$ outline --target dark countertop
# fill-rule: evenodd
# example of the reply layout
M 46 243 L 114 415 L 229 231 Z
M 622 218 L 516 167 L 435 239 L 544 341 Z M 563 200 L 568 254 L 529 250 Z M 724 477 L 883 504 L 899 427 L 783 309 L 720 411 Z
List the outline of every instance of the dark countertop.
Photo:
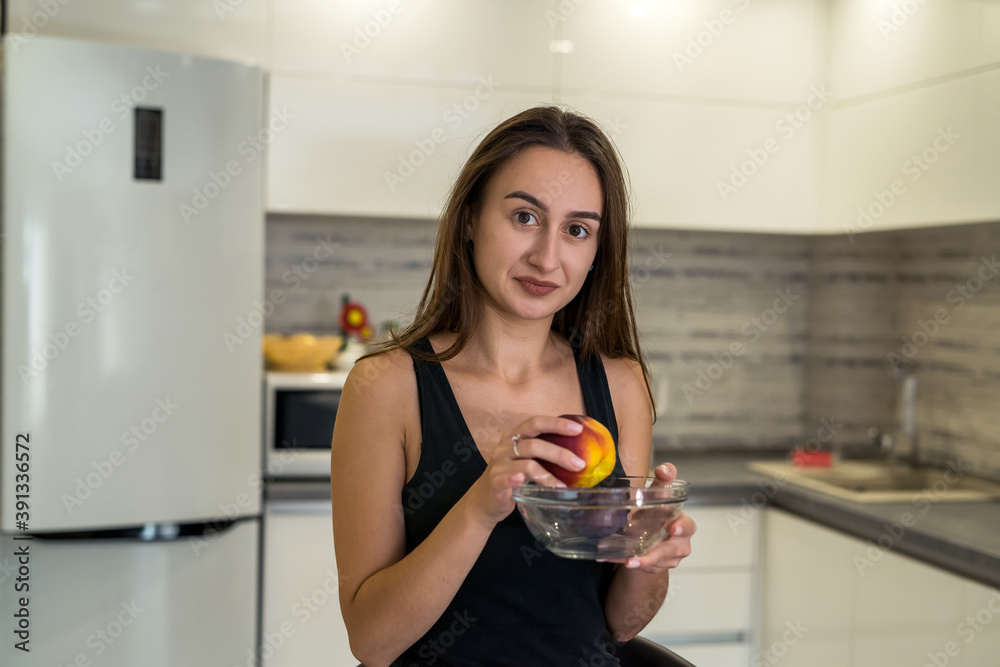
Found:
M 993 587 L 1000 588 L 1000 502 L 872 503 L 852 502 L 785 482 L 776 482 L 767 475 L 746 469 L 746 463 L 755 460 L 780 460 L 781 456 L 765 452 L 747 455 L 700 453 L 666 453 L 661 451 L 656 454 L 656 462 L 669 461 L 678 467 L 678 477 L 691 483 L 689 505 L 734 504 L 747 503 L 758 507 L 765 498 L 768 505 L 816 522 L 865 541 L 878 542 L 889 549 Z

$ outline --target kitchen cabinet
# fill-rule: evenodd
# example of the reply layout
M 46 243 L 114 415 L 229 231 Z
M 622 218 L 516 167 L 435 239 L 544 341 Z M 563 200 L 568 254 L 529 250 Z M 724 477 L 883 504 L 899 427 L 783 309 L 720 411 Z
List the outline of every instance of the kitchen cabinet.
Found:
M 923 86 L 834 110 L 829 119 L 828 194 L 829 206 L 825 207 L 824 230 L 833 233 L 853 232 L 859 234 L 898 228 L 993 220 L 1000 209 L 1000 191 L 994 185 L 1000 166 L 1000 135 L 995 120 L 1000 97 L 1000 72 L 993 71 Z
M 994 63 L 1000 60 L 1000 7 L 987 0 L 938 3 L 917 1 L 913 2 L 873 3 L 867 0 L 841 0 L 829 3 L 829 24 L 832 43 L 829 59 L 829 84 L 842 100 L 917 83 Z
M 1000 651 L 1000 592 L 892 552 L 890 527 L 882 543 L 891 545 L 889 550 L 768 507 L 763 527 L 765 558 L 762 568 L 762 655 L 789 665 L 860 667 L 894 664 L 969 666 L 993 664 Z
M 773 1 L 709 0 L 697 3 L 640 3 L 582 2 L 557 23 L 562 39 L 573 44 L 570 53 L 559 54 L 559 85 L 565 93 L 589 92 L 623 97 L 664 96 L 724 100 L 736 108 L 748 102 L 799 104 L 802 92 L 818 82 L 823 66 L 827 3 L 823 0 L 779 0 Z
M 818 115 L 807 109 L 809 117 L 797 128 L 787 123 L 784 110 L 686 102 L 637 100 L 563 95 L 561 101 L 591 116 L 603 124 L 621 152 L 632 190 L 635 223 L 642 227 L 801 234 L 813 232 L 817 218 L 818 172 L 822 124 Z M 802 100 L 812 97 L 814 104 L 821 108 L 824 102 L 807 89 Z
M 339 587 L 332 531 L 332 507 L 329 499 L 302 501 L 287 500 L 266 502 L 263 522 L 263 561 L 261 667 L 300 667 L 321 663 L 330 667 L 357 667 L 358 661 L 352 654 L 339 603 Z
M 546 100 L 530 94 L 505 91 L 497 80 L 486 77 L 463 86 L 428 86 L 337 81 L 272 75 L 270 83 L 271 115 L 288 117 L 287 126 L 272 137 L 268 149 L 267 207 L 269 211 L 379 216 L 403 218 L 437 218 L 458 170 L 482 135 L 500 120 Z
M 266 17 L 268 0 L 171 0 L 167 2 L 151 2 L 147 0 L 88 0 L 84 1 L 54 0 L 45 3 L 34 0 L 8 0 L 7 32 L 23 34 L 29 42 L 34 33 L 98 41 L 226 59 L 263 66 L 267 65 Z
M 667 597 L 659 611 L 640 634 L 671 649 L 700 667 L 746 667 L 757 642 L 757 590 L 759 535 L 759 521 L 756 515 L 747 517 L 739 506 L 694 506 L 684 509 L 695 521 L 698 527 L 692 542 L 692 553 L 678 569 L 671 571 Z
M 534 0 L 426 0 L 377 0 L 373 2 L 331 2 L 327 0 L 282 0 L 271 2 L 272 72 L 282 76 L 330 77 L 342 81 L 361 78 L 395 84 L 474 86 L 481 77 L 492 77 L 508 88 L 535 87 L 547 94 L 552 82 L 552 55 L 549 49 L 552 31 L 544 16 L 548 5 Z
M 994 185 L 1000 167 L 1000 135 L 995 118 L 1000 104 L 1000 75 L 994 65 L 1000 57 L 1000 7 L 984 0 L 955 3 L 875 3 L 851 0 L 831 4 L 830 22 L 832 42 L 829 59 L 830 86 L 838 95 L 829 115 L 824 202 L 819 232 L 859 234 L 893 229 L 995 220 L 1000 209 L 1000 193 Z

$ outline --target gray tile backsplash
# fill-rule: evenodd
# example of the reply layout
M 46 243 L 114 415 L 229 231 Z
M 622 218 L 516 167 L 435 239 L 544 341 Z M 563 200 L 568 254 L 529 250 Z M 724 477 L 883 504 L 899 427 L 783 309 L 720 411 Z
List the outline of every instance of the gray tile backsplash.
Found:
M 632 274 L 641 334 L 652 372 L 660 416 L 653 429 L 657 449 L 784 449 L 835 428 L 834 445 L 868 446 L 870 426 L 896 431 L 900 383 L 892 377 L 891 351 L 906 361 L 900 367 L 919 376 L 919 428 L 922 457 L 939 461 L 959 456 L 1000 480 L 1000 284 L 991 258 L 1000 251 L 1000 223 L 863 234 L 855 237 L 777 235 L 638 229 L 633 232 Z M 432 221 L 271 215 L 267 227 L 267 292 L 283 298 L 267 321 L 267 332 L 335 332 L 342 293 L 365 303 L 375 324 L 389 318 L 408 322 L 423 290 L 431 265 L 435 228 Z M 904 348 L 903 335 L 916 347 Z

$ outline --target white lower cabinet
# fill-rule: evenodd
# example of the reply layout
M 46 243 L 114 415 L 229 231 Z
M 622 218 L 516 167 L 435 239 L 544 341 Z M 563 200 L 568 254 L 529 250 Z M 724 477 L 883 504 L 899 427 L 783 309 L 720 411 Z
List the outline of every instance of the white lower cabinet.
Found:
M 265 504 L 264 529 L 261 658 L 261 667 L 310 667 L 321 664 L 327 667 L 357 667 L 359 661 L 352 655 L 339 604 L 337 574 L 332 532 L 331 503 L 327 501 L 282 501 Z
M 747 517 L 745 509 L 735 506 L 700 507 L 694 506 L 684 510 L 697 523 L 697 530 L 692 540 L 692 553 L 678 569 L 671 571 L 668 595 L 662 607 L 640 635 L 667 647 L 699 667 L 746 667 L 756 646 L 757 628 L 757 572 L 759 540 L 759 522 L 756 514 Z
M 763 626 L 760 665 L 823 667 L 881 667 L 886 665 L 995 667 L 1000 655 L 1000 592 L 923 563 L 775 509 L 768 509 L 763 528 L 766 557 L 762 567 Z

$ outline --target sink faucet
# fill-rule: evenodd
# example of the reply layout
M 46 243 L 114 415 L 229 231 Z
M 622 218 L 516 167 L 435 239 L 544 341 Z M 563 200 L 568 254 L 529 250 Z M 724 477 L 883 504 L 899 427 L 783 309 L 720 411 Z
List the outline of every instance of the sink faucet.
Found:
M 917 467 L 919 463 L 918 432 L 917 425 L 917 397 L 918 381 L 916 375 L 897 369 L 893 373 L 894 377 L 901 382 L 900 409 L 900 435 L 909 442 L 908 462 L 911 467 Z
M 918 434 L 916 417 L 917 401 L 917 378 L 914 374 L 895 369 L 892 376 L 901 382 L 901 389 L 899 407 L 899 439 L 875 426 L 868 429 L 868 435 L 886 460 L 901 460 L 914 469 L 919 466 Z M 905 439 L 908 445 L 905 457 L 896 454 L 898 441 Z

